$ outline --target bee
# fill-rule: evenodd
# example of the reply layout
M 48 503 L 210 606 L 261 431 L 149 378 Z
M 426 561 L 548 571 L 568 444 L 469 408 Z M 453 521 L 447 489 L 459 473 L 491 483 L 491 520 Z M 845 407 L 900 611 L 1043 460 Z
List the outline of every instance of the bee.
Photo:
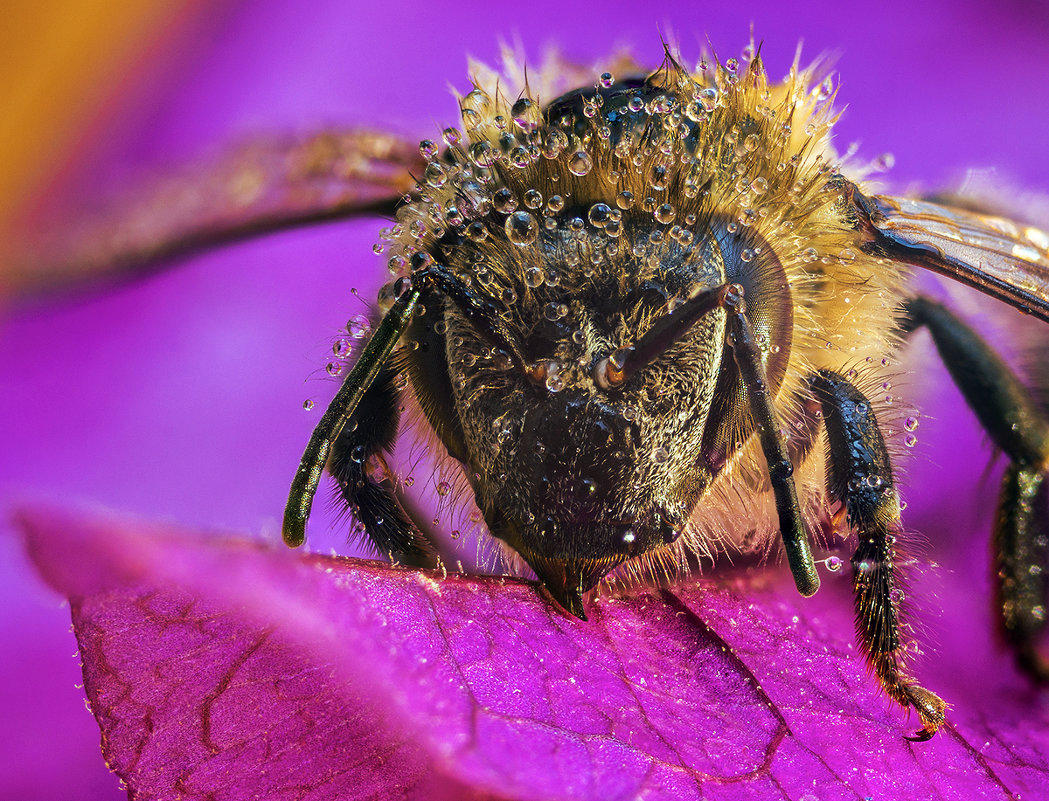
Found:
M 880 387 L 894 375 L 888 358 L 918 329 L 927 329 L 952 377 L 992 441 L 1008 458 L 993 535 L 1001 627 L 1023 670 L 1043 681 L 1049 672 L 1035 645 L 1045 628 L 1049 553 L 1049 419 L 1027 386 L 977 333 L 945 306 L 915 292 L 914 266 L 958 280 L 1043 321 L 1049 321 L 1049 234 L 967 204 L 878 194 L 868 179 L 872 167 L 838 156 L 831 145 L 836 90 L 823 62 L 793 65 L 784 81 L 771 81 L 753 45 L 742 60 L 710 58 L 689 69 L 668 48 L 656 71 L 621 58 L 599 77 L 562 62 L 530 75 L 515 61 L 502 74 L 475 64 L 472 91 L 459 98 L 461 125 L 415 147 L 394 136 L 360 130 L 313 142 L 290 161 L 263 157 L 263 168 L 296 169 L 298 187 L 337 169 L 344 192 L 301 191 L 276 214 L 269 194 L 256 188 L 232 222 L 127 240 L 106 261 L 132 266 L 258 231 L 260 221 L 272 225 L 376 213 L 395 214 L 386 247 L 392 279 L 380 293 L 381 320 L 310 438 L 294 478 L 283 519 L 283 541 L 299 547 L 324 472 L 376 551 L 410 561 L 431 547 L 400 501 L 386 459 L 399 434 L 402 402 L 409 392 L 442 448 L 458 463 L 490 535 L 527 564 L 563 610 L 586 620 L 586 596 L 606 577 L 687 573 L 699 557 L 781 547 L 799 593 L 811 597 L 821 585 L 812 551 L 842 529 L 853 536 L 852 574 L 857 640 L 876 680 L 892 700 L 917 712 L 923 727 L 909 739 L 929 740 L 945 722 L 948 704 L 908 669 L 915 643 L 900 607 L 909 564 L 888 431 L 894 412 Z
M 426 549 L 425 541 L 397 501 L 383 459 L 398 434 L 400 399 L 396 376 L 406 376 L 423 414 L 449 455 L 460 464 L 490 534 L 523 559 L 562 608 L 585 620 L 585 595 L 613 571 L 679 568 L 694 557 L 779 539 L 799 593 L 810 597 L 820 586 L 812 551 L 829 521 L 845 524 L 857 539 L 852 564 L 858 643 L 882 689 L 896 702 L 917 711 L 923 727 L 910 739 L 927 740 L 944 724 L 948 704 L 908 671 L 909 627 L 901 618 L 901 506 L 883 424 L 891 410 L 871 389 L 888 378 L 886 360 L 918 328 L 928 329 L 951 375 L 992 440 L 1009 458 L 994 535 L 1003 628 L 1024 669 L 1043 679 L 1049 674 L 1034 645 L 1045 624 L 1046 577 L 1046 523 L 1049 421 L 1022 382 L 978 334 L 944 306 L 914 293 L 911 267 L 917 266 L 957 279 L 1043 320 L 1049 320 L 1049 239 L 1044 232 L 970 209 L 875 193 L 866 187 L 864 167 L 839 160 L 831 146 L 834 88 L 819 66 L 794 65 L 784 82 L 770 82 L 759 54 L 687 68 L 667 50 L 661 68 L 649 73 L 629 64 L 556 94 L 519 76 L 477 72 L 473 90 L 460 99 L 462 128 L 446 131 L 444 148 L 424 140 L 417 186 L 398 211 L 390 234 L 392 282 L 384 290 L 385 315 L 313 434 L 292 485 L 282 528 L 288 545 L 301 545 L 313 496 L 325 467 L 372 545 L 382 552 L 405 556 Z

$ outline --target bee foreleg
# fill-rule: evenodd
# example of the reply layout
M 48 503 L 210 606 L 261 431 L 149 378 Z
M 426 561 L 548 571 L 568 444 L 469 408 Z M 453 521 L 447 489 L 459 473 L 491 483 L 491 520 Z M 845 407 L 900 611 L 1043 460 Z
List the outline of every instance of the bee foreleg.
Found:
M 907 301 L 907 332 L 924 325 L 930 332 L 943 361 L 976 417 L 995 443 L 1012 461 L 1003 480 L 994 532 L 995 567 L 998 580 L 997 598 L 1001 615 L 1000 622 L 1005 639 L 1014 647 L 1020 667 L 1038 680 L 1049 681 L 1049 664 L 1037 651 L 1037 641 L 1046 628 L 1046 607 L 1049 596 L 1049 495 L 1049 421 L 1027 387 L 979 335 L 942 305 L 918 296 Z
M 353 419 L 358 406 L 382 371 L 402 333 L 407 329 L 423 290 L 416 288 L 407 291 L 399 297 L 385 316 L 315 429 L 304 452 L 291 487 L 284 514 L 282 532 L 284 541 L 291 546 L 301 545 L 305 539 L 305 527 L 322 472 L 332 453 L 333 446 L 348 422 Z
M 944 722 L 947 705 L 941 698 L 917 684 L 906 671 L 907 648 L 900 631 L 899 610 L 902 597 L 895 551 L 896 536 L 901 530 L 899 499 L 894 484 L 891 465 L 878 422 L 867 399 L 841 376 L 829 371 L 819 371 L 809 381 L 821 404 L 829 445 L 827 484 L 830 495 L 845 504 L 848 522 L 858 535 L 858 547 L 852 559 L 857 633 L 860 646 L 886 692 L 902 706 L 915 708 L 924 726 L 912 739 L 928 740 Z

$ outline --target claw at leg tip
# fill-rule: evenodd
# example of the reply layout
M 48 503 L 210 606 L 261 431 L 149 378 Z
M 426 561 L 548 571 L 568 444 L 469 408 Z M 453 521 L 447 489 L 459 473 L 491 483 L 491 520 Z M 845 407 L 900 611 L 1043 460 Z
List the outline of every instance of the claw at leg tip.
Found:
M 925 742 L 931 739 L 938 732 L 938 727 L 932 728 L 932 729 L 926 727 L 909 736 L 905 736 L 904 739 L 913 742 Z

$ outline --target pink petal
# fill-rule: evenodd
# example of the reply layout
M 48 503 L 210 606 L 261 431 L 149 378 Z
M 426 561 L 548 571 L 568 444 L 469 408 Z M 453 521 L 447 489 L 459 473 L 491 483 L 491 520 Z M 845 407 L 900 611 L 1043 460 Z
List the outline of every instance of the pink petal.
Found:
M 49 584 L 70 597 L 91 706 L 102 728 L 105 757 L 138 798 L 271 799 L 411 798 L 434 799 L 800 799 L 931 797 L 942 790 L 957 798 L 1032 797 L 1049 782 L 1049 712 L 1043 695 L 994 687 L 952 710 L 953 727 L 925 745 L 907 743 L 902 718 L 877 692 L 853 650 L 847 600 L 834 586 L 821 591 L 827 603 L 809 602 L 775 587 L 730 587 L 705 584 L 592 601 L 587 624 L 563 615 L 525 581 L 495 577 L 439 576 L 362 560 L 301 555 L 259 542 L 212 537 L 153 525 L 34 509 L 19 517 L 31 556 Z

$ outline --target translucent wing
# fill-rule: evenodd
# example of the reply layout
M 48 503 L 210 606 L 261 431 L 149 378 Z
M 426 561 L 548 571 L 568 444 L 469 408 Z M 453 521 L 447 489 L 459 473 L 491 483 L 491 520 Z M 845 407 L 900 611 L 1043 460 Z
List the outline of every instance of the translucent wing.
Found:
M 416 146 L 390 134 L 351 129 L 325 132 L 303 138 L 285 138 L 254 142 L 202 164 L 131 191 L 89 216 L 74 214 L 56 224 L 51 219 L 38 235 L 29 234 L 14 254 L 5 256 L 2 279 L 17 293 L 70 290 L 84 284 L 136 274 L 162 262 L 214 246 L 291 227 L 366 214 L 391 214 L 398 199 L 412 189 L 425 164 Z
M 1001 217 L 955 206 L 948 206 L 923 200 L 875 195 L 866 197 L 853 187 L 853 202 L 859 228 L 866 238 L 866 249 L 940 273 L 972 286 L 1042 320 L 1049 322 L 1049 234 L 1039 229 Z

